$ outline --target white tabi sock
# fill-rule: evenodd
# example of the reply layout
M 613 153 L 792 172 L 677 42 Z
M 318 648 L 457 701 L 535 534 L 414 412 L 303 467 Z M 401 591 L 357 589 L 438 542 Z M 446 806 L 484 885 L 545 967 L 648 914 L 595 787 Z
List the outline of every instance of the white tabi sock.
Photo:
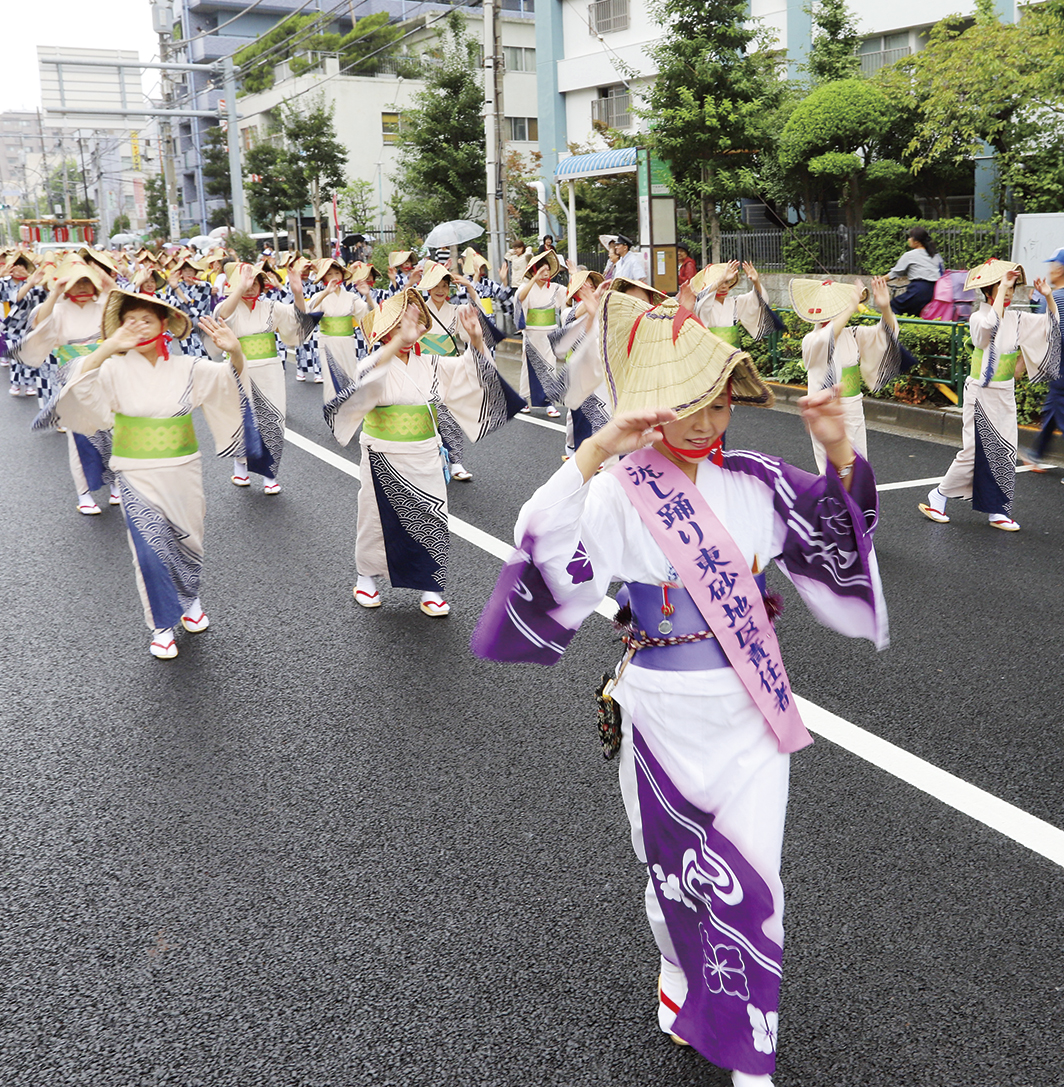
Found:
M 422 593 L 421 598 L 421 603 L 431 603 L 442 604 L 446 602 L 442 594 L 434 592 L 427 591 Z
M 939 513 L 945 514 L 947 498 L 937 487 L 928 493 L 927 505 Z
M 731 1072 L 732 1083 L 732 1087 L 773 1087 L 773 1082 L 771 1076 L 767 1075 L 754 1075 L 735 1070 Z
M 240 477 L 246 476 L 248 471 L 246 462 L 239 458 L 233 458 L 233 475 Z
M 375 578 L 371 576 L 362 575 L 358 575 L 355 589 L 373 595 L 377 590 Z

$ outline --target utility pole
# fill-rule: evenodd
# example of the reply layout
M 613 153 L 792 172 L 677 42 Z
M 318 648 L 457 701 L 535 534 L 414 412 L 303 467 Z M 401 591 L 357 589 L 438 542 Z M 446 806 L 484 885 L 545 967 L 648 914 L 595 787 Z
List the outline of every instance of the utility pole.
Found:
M 170 117 L 163 117 L 159 126 L 163 168 L 169 217 L 169 233 L 171 242 L 180 238 L 180 219 L 175 172 L 173 136 Z M 173 20 L 173 10 L 167 0 L 152 0 L 153 27 L 159 37 L 159 54 L 161 65 L 167 62 L 167 41 L 172 32 Z M 172 87 L 169 72 L 163 67 L 160 78 L 164 111 L 172 108 Z
M 483 7 L 484 19 L 486 182 L 489 274 L 494 276 L 502 263 L 506 248 L 505 173 L 502 154 L 503 136 L 503 85 L 504 65 L 501 41 L 501 0 L 485 0 Z
M 230 166 L 231 190 L 233 213 L 233 222 L 235 229 L 246 234 L 248 227 L 246 215 L 239 140 L 240 135 L 236 105 L 236 91 L 235 70 L 232 58 L 228 56 L 223 59 L 223 75 L 225 99 L 227 115 L 227 142 Z
M 72 216 L 69 181 L 68 170 L 68 160 L 62 142 L 61 136 L 58 145 L 62 159 L 63 193 L 66 220 L 70 220 Z

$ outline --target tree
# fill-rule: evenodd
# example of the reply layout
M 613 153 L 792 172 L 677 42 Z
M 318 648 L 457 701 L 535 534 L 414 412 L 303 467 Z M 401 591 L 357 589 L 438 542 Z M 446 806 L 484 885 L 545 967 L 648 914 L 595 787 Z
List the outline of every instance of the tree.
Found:
M 510 149 L 505 152 L 503 166 L 505 175 L 506 213 L 510 239 L 534 237 L 538 234 L 539 207 L 537 198 L 529 183 L 540 180 L 541 155 L 539 151 L 529 152 L 527 159 L 520 152 Z
M 798 69 L 808 73 L 814 87 L 823 83 L 861 77 L 860 57 L 856 54 L 861 41 L 855 15 L 843 0 L 815 0 L 805 10 L 811 15 L 813 23 L 813 35 L 807 63 Z
M 340 210 L 346 223 L 353 231 L 364 232 L 370 229 L 370 225 L 377 209 L 376 194 L 373 184 L 365 179 L 356 179 L 337 193 Z
M 1003 207 L 1006 185 L 1035 196 L 1060 184 L 1060 168 L 1052 150 L 1043 157 L 1042 148 L 1053 147 L 1064 116 L 1064 57 L 1059 46 L 1064 29 L 1064 1 L 1053 0 L 1023 9 L 1019 23 L 1005 25 L 998 20 L 992 0 L 977 0 L 975 21 L 971 23 L 955 15 L 934 25 L 925 49 L 876 74 L 876 81 L 887 93 L 913 110 L 916 120 L 908 151 L 918 178 L 926 168 L 967 163 L 987 145 L 995 150 L 1003 183 L 999 206 Z M 1048 168 L 1044 186 L 1038 178 L 1044 168 Z
M 111 225 L 111 236 L 122 233 L 128 233 L 132 227 L 128 215 L 121 213 L 116 215 Z
M 307 189 L 304 176 L 292 153 L 269 143 L 259 143 L 244 155 L 245 193 L 252 218 L 273 232 L 274 250 L 278 248 L 277 228 L 278 220 L 291 210 L 300 211 L 307 201 Z
M 471 198 L 486 200 L 485 134 L 483 117 L 484 97 L 480 73 L 477 43 L 466 35 L 464 20 L 458 12 L 448 14 L 437 62 L 429 66 L 424 89 L 415 96 L 413 107 L 404 111 L 397 142 L 399 150 L 392 203 L 398 227 L 423 236 L 439 221 L 466 217 Z
M 51 170 L 46 181 L 46 198 L 49 212 L 53 212 L 56 206 L 62 208 L 61 215 L 65 215 L 66 198 L 69 193 L 71 218 L 93 218 L 96 214 L 94 205 L 85 199 L 84 177 L 74 158 L 66 159 L 64 177 L 64 166 L 62 162 Z
M 847 222 L 852 227 L 860 226 L 864 201 L 869 191 L 868 181 L 883 183 L 889 173 L 882 166 L 870 177 L 869 171 L 882 137 L 889 127 L 891 112 L 886 97 L 879 88 L 864 80 L 847 79 L 821 85 L 804 98 L 793 110 L 780 136 L 779 159 L 784 171 L 800 180 L 807 216 L 816 205 L 822 207 L 830 195 L 838 193 L 847 205 Z
M 684 204 L 701 207 L 703 260 L 707 259 L 705 226 L 709 223 L 713 261 L 720 260 L 720 206 L 757 193 L 757 156 L 773 146 L 772 114 L 784 90 L 777 72 L 778 56 L 768 50 L 773 38 L 754 20 L 749 20 L 747 0 L 658 0 L 653 11 L 664 32 L 649 52 L 658 66 L 658 76 L 646 95 L 646 107 L 637 112 L 653 124 L 647 140 L 655 154 L 669 165 L 672 174 L 671 191 Z
M 220 124 L 207 131 L 202 147 L 202 169 L 207 196 L 224 200 L 224 208 L 212 210 L 210 219 L 212 227 L 232 224 L 233 217 L 232 206 L 232 192 L 227 137 Z
M 151 234 L 165 238 L 169 238 L 169 211 L 165 181 L 162 174 L 158 174 L 146 179 L 145 186 L 147 213 L 147 230 Z
M 333 121 L 334 105 L 326 105 L 323 97 L 319 97 L 308 113 L 304 114 L 294 107 L 287 107 L 284 114 L 283 133 L 291 152 L 291 162 L 302 178 L 303 186 L 298 188 L 293 177 L 292 193 L 307 192 L 312 209 L 315 223 L 316 256 L 322 256 L 321 208 L 323 201 L 329 199 L 333 192 L 344 187 L 346 180 L 347 150 L 336 137 Z M 301 210 L 302 204 L 294 210 Z
M 569 230 L 576 230 L 577 248 L 581 252 L 601 251 L 597 237 L 602 234 L 622 234 L 629 237 L 638 236 L 638 199 L 635 173 L 623 173 L 579 180 L 574 183 L 576 216 L 576 222 L 569 224 Z M 630 142 L 624 134 L 604 128 L 601 133 L 610 147 L 624 146 Z M 568 146 L 572 155 L 588 154 L 601 149 L 593 144 L 583 145 L 573 143 Z

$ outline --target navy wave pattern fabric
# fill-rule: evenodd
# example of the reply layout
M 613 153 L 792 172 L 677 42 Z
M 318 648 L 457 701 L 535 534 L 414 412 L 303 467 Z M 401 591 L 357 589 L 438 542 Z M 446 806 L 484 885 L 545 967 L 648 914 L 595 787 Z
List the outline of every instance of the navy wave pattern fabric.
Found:
M 199 594 L 202 557 L 183 544 L 189 534 L 148 503 L 146 499 L 131 486 L 123 474 L 118 473 L 123 512 L 134 547 L 147 594 L 154 626 L 159 629 L 174 628 Z
M 436 592 L 444 591 L 449 547 L 449 537 L 444 501 L 415 487 L 398 474 L 383 454 L 371 450 L 367 452 L 383 532 L 390 579 L 393 586 Z

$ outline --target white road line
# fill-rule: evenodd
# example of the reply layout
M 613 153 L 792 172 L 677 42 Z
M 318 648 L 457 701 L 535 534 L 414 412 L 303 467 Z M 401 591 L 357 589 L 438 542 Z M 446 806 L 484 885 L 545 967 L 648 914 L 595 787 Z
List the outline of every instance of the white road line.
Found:
M 540 418 L 529 414 L 519 413 L 512 418 L 520 422 L 529 423 L 560 432 L 565 434 L 566 428 L 563 424 L 555 423 L 547 419 Z
M 1064 868 L 1064 831 L 1035 817 L 979 788 L 870 733 L 801 697 L 796 696 L 803 720 L 811 731 L 833 742 L 957 810 L 986 825 Z
M 942 475 L 923 479 L 901 481 L 884 484 L 877 484 L 877 491 L 881 492 L 904 489 L 923 487 L 937 484 L 942 480 Z M 1016 468 L 1016 474 L 1033 471 L 1032 467 L 1024 465 Z
M 962 813 L 1000 833 L 1064 868 L 1064 831 L 1039 819 L 946 771 L 796 695 L 802 716 L 809 730 Z M 450 514 L 449 527 L 456 535 L 503 561 L 511 556 L 513 546 Z M 286 440 L 358 481 L 359 466 L 292 430 L 285 429 Z M 617 604 L 607 596 L 595 610 L 611 620 Z M 528 421 L 553 427 L 557 425 L 523 417 Z M 916 486 L 915 481 L 907 484 L 892 484 L 887 487 Z

